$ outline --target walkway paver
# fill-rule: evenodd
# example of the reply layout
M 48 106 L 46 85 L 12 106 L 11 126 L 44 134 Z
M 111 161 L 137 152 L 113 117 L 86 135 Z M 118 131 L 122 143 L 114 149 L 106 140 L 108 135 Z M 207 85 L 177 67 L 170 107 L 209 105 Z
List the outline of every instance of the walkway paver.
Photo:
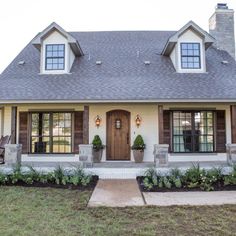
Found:
M 110 207 L 115 207 L 136 206 L 143 206 L 144 202 L 140 191 L 136 180 L 125 179 L 119 179 L 121 180 L 115 179 L 111 180 L 107 179 L 108 180 L 99 180 L 97 185 L 89 201 L 88 206 L 91 207 L 105 206 Z
M 195 192 L 167 192 L 163 193 L 153 192 L 144 192 L 143 194 L 147 205 L 165 206 L 178 205 L 215 205 L 232 204 L 236 204 L 236 191 L 225 191 L 203 192 L 197 192 L 193 191 Z

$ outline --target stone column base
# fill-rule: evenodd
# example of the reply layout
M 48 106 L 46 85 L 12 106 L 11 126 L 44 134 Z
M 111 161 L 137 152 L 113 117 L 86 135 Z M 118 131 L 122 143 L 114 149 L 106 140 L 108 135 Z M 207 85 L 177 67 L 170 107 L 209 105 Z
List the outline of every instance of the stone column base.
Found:
M 155 166 L 158 167 L 167 167 L 168 165 L 168 153 L 169 145 L 167 144 L 155 144 L 154 147 L 154 158 Z
M 227 161 L 229 165 L 231 165 L 236 164 L 236 144 L 226 144 L 227 157 Z
M 83 165 L 83 167 L 88 167 L 88 166 L 92 167 L 93 165 L 93 145 L 89 144 L 80 144 L 79 147 L 79 159 L 80 161 Z
M 5 164 L 9 165 L 16 164 L 21 164 L 22 145 L 23 144 L 6 144 L 5 147 L 5 154 L 4 158 Z

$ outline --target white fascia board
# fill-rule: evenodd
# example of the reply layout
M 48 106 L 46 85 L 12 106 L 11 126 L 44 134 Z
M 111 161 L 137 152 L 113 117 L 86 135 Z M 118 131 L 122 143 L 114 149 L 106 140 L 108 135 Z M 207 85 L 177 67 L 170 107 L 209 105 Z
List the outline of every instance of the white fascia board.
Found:
M 236 99 L 152 99 L 150 100 L 2 100 L 1 99 L 0 104 L 71 104 L 75 103 L 82 104 L 101 103 L 101 104 L 108 103 L 159 103 L 236 103 Z

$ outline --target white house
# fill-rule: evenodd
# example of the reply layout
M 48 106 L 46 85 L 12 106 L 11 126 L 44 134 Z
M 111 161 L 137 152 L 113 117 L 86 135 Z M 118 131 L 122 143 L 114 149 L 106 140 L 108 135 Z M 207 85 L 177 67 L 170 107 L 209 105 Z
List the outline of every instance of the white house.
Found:
M 169 144 L 170 159 L 191 161 L 222 160 L 226 157 L 225 143 L 236 143 L 236 65 L 234 57 L 235 48 L 234 41 L 234 12 L 225 5 L 219 4 L 210 20 L 210 34 L 191 21 L 177 31 L 83 32 L 67 32 L 54 22 L 35 37 L 20 53 L 4 71 L 0 76 L 1 87 L 0 100 L 1 107 L 0 116 L 0 135 L 12 135 L 12 143 L 19 143 L 23 145 L 23 160 L 38 161 L 74 161 L 78 160 L 78 145 L 91 143 L 95 135 L 99 135 L 106 147 L 103 153 L 102 161 L 133 161 L 131 146 L 135 138 L 139 133 L 143 137 L 146 147 L 144 154 L 144 162 L 153 162 L 153 144 Z

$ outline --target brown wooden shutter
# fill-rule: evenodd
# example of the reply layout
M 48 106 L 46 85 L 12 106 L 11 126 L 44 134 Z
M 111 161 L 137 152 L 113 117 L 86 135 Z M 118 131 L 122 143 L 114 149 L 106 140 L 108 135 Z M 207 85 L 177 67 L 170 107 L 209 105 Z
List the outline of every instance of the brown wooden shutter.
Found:
M 163 127 L 164 139 L 163 137 L 164 144 L 169 144 L 169 151 L 173 150 L 172 149 L 171 142 L 171 111 L 167 110 L 164 110 L 163 113 Z
M 16 144 L 16 130 L 17 126 L 16 128 L 17 120 L 17 107 L 13 106 L 15 107 L 12 107 L 11 114 L 11 142 L 12 144 Z
M 231 129 L 232 139 L 232 143 L 236 143 L 236 105 L 231 105 Z
M 83 119 L 83 144 L 89 144 L 89 106 L 84 106 Z
M 79 149 L 78 145 L 83 143 L 83 111 L 76 111 L 74 114 L 74 152 L 77 153 L 78 153 Z
M 28 129 L 28 112 L 20 112 L 19 115 L 19 144 L 22 144 L 22 153 L 25 154 L 29 153 L 29 147 L 28 142 L 29 144 Z
M 226 145 L 225 147 L 226 141 L 226 128 L 225 115 L 225 111 L 223 110 L 219 110 L 217 111 L 216 112 L 216 120 L 215 125 L 216 131 L 215 129 L 216 137 L 216 148 L 215 146 L 216 152 L 226 152 Z

